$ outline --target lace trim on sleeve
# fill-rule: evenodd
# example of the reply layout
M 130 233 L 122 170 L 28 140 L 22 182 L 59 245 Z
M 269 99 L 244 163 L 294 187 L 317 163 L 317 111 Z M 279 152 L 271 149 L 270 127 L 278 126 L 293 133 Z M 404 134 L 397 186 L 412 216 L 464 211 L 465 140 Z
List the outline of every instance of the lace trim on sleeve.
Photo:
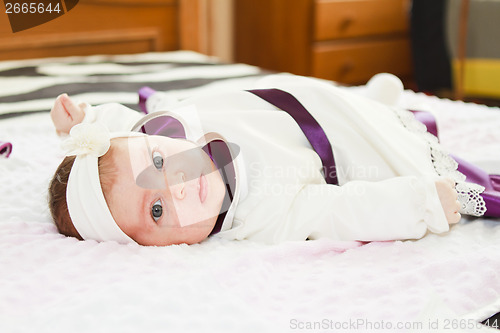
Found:
M 396 114 L 402 123 L 409 131 L 422 137 L 428 144 L 433 165 L 436 172 L 439 176 L 445 176 L 451 178 L 457 183 L 456 188 L 458 195 L 458 200 L 461 205 L 460 213 L 475 216 L 482 216 L 486 212 L 486 208 L 484 200 L 480 195 L 485 189 L 483 186 L 465 181 L 466 176 L 457 170 L 458 164 L 450 155 L 439 143 L 437 138 L 432 134 L 428 132 L 426 126 L 416 119 L 412 112 L 404 109 L 394 108 Z

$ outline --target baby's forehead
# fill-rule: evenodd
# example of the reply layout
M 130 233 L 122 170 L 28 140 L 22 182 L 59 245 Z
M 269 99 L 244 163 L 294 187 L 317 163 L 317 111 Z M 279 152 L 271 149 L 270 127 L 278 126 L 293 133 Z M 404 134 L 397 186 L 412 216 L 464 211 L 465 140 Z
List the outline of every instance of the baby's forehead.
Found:
M 147 147 L 146 143 L 143 138 L 141 142 L 139 137 L 125 138 L 127 137 L 120 137 L 111 139 L 111 143 L 109 151 L 106 154 L 107 158 L 111 158 L 116 167 L 118 172 L 126 174 L 132 172 L 133 173 L 137 173 L 137 171 L 134 172 L 134 167 L 136 168 L 141 167 L 137 165 L 140 161 L 140 156 L 145 155 L 143 151 L 147 151 Z
M 144 136 L 123 137 L 119 137 L 111 139 L 111 152 L 114 156 L 115 151 L 122 154 L 133 154 L 137 152 L 137 151 L 146 150 L 151 147 L 151 145 L 156 141 L 153 136 L 143 135 Z

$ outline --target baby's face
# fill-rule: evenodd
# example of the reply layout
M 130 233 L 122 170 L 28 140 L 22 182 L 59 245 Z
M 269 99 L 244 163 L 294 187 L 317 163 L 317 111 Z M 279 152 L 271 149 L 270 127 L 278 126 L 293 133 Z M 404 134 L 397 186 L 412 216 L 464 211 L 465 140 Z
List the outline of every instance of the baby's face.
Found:
M 140 244 L 161 246 L 182 243 L 193 244 L 201 241 L 209 235 L 217 219 L 225 194 L 225 187 L 219 172 L 208 155 L 192 142 L 160 136 L 144 136 L 115 140 L 111 141 L 114 147 L 112 158 L 117 170 L 116 180 L 107 196 L 108 204 L 113 217 L 120 228 L 130 237 Z

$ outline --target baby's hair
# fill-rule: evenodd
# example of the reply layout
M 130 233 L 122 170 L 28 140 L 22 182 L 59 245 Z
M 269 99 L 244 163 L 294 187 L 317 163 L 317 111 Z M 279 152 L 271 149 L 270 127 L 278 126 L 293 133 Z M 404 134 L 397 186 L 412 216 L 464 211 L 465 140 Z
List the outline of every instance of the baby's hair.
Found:
M 75 156 L 66 156 L 57 169 L 50 183 L 48 193 L 48 201 L 51 214 L 57 228 L 60 233 L 66 236 L 75 237 L 82 240 L 82 238 L 74 226 L 69 215 L 66 198 L 66 191 L 69 175 L 72 167 L 75 160 Z M 112 157 L 113 149 L 112 139 L 110 148 L 107 153 L 98 159 L 99 177 L 104 196 L 107 202 L 106 193 L 108 193 L 116 179 L 116 168 Z

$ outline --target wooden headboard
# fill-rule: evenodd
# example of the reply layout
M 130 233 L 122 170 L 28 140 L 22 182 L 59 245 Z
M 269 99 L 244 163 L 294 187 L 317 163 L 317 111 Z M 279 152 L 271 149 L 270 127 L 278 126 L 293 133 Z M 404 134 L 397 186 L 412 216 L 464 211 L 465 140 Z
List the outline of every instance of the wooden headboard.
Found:
M 202 51 L 203 43 L 200 26 L 200 12 L 203 8 L 201 0 L 80 0 L 76 6 L 62 15 L 48 22 L 29 29 L 13 33 L 5 9 L 0 13 L 0 60 L 79 55 L 106 54 L 123 54 L 156 51 L 166 51 L 183 49 L 187 50 Z

